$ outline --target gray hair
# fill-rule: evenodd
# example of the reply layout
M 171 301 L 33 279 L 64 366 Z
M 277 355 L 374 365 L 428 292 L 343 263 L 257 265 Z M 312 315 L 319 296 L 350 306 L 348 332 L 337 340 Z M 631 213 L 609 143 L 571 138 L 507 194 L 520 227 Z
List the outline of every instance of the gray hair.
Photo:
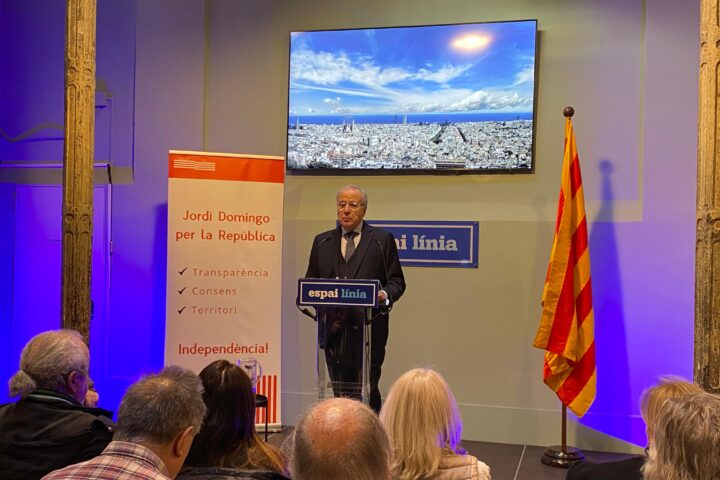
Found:
M 662 405 L 667 399 L 678 397 L 689 394 L 702 393 L 703 391 L 700 387 L 688 381 L 681 377 L 671 375 L 659 377 L 655 385 L 647 388 L 642 392 L 640 399 L 640 408 L 642 417 L 646 424 L 648 442 L 652 441 L 653 431 L 659 417 L 659 410 Z
M 310 409 L 295 429 L 292 439 L 291 466 L 292 478 L 296 480 L 377 480 L 390 478 L 391 447 L 387 434 L 375 413 L 365 405 L 357 401 L 344 398 L 335 398 L 323 402 Z
M 644 467 L 644 479 L 649 480 L 717 480 L 720 476 L 720 401 L 720 397 L 707 393 L 698 393 L 666 400 L 660 407 L 654 431 L 654 439 L 650 446 L 648 461 Z
M 73 371 L 77 371 L 87 375 L 89 368 L 89 353 L 81 335 L 75 330 L 63 329 L 44 332 L 35 336 L 26 344 L 21 353 L 19 369 L 8 381 L 9 393 L 11 397 L 19 396 L 23 398 L 36 389 L 60 390 L 65 384 L 68 374 Z
M 368 196 L 365 190 L 358 186 L 353 184 L 349 184 L 342 187 L 337 191 L 336 196 L 336 200 L 343 191 L 349 190 L 354 190 L 358 191 L 361 195 L 362 199 L 362 203 L 367 209 L 368 201 Z
M 145 376 L 128 388 L 119 406 L 117 430 L 113 439 L 138 443 L 145 441 L 164 444 L 173 440 L 177 435 L 190 426 L 194 427 L 196 434 L 200 429 L 206 410 L 202 397 L 203 389 L 199 376 L 187 369 L 177 366 L 168 366 L 158 373 Z

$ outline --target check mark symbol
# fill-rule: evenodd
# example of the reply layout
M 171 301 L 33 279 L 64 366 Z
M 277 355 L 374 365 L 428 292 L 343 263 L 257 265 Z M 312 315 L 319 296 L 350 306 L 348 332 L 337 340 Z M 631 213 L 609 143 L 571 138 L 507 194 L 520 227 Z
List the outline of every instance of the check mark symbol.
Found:
M 186 308 L 186 306 L 182 307 L 181 309 L 177 310 L 179 314 L 182 314 L 183 312 Z
M 179 295 L 180 294 L 184 294 L 183 293 L 186 289 L 188 287 L 184 287 L 180 290 L 178 290 Z
M 178 273 L 182 276 L 187 269 L 187 267 L 183 268 L 183 269 L 178 271 Z

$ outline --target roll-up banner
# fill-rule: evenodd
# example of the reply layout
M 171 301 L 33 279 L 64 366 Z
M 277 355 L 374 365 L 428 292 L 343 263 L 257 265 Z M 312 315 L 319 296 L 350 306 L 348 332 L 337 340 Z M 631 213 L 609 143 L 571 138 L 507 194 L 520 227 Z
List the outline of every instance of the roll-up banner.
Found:
M 268 396 L 268 408 L 257 410 L 256 423 L 264 423 L 267 414 L 270 426 L 281 425 L 280 385 L 281 361 L 281 269 L 283 209 L 284 159 L 280 157 L 176 151 L 170 151 L 168 183 L 167 296 L 165 363 L 184 366 L 198 373 L 213 360 L 224 359 L 236 364 L 240 359 L 256 359 L 263 370 L 257 385 L 257 393 Z

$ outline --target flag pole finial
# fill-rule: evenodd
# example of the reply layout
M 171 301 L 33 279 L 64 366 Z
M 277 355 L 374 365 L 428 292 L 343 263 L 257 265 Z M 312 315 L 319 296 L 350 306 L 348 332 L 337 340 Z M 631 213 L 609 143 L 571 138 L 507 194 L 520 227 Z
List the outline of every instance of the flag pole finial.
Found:
M 566 118 L 572 118 L 574 114 L 574 108 L 570 106 L 568 106 L 564 108 L 563 113 Z

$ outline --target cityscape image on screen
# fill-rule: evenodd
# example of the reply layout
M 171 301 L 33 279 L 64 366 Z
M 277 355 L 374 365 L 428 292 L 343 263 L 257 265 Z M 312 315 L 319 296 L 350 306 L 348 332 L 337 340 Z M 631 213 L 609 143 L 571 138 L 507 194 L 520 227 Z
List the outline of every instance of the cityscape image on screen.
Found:
M 339 170 L 403 172 L 444 170 L 479 173 L 494 171 L 529 172 L 533 171 L 534 108 L 537 20 L 505 22 L 320 31 L 290 32 L 287 164 L 289 170 L 328 171 Z

